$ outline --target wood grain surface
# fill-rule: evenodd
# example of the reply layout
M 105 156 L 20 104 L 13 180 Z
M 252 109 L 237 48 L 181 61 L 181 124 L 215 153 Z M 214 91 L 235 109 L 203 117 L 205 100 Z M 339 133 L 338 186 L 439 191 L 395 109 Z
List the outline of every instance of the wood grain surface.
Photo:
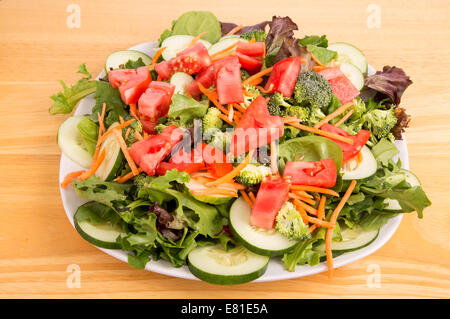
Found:
M 2 176 L 0 183 L 0 297 L 7 298 L 317 298 L 367 297 L 380 298 L 419 297 L 450 298 L 450 87 L 450 19 L 450 2 L 446 0 L 302 1 L 235 0 L 221 1 L 180 1 L 44 0 L 38 1 L 0 0 L 0 104 L 2 120 L 0 127 L 0 164 Z M 385 65 L 394 65 L 404 68 L 414 82 L 404 96 L 402 103 L 412 117 L 411 125 L 406 134 L 412 171 L 418 175 L 433 204 L 420 221 L 415 214 L 407 214 L 396 233 L 386 245 L 370 256 L 336 270 L 334 279 L 329 280 L 325 274 L 277 282 L 253 283 L 232 287 L 220 287 L 201 282 L 178 279 L 131 268 L 126 264 L 101 252 L 83 240 L 71 226 L 65 215 L 59 194 L 58 177 L 60 151 L 56 143 L 57 127 L 67 116 L 49 116 L 50 95 L 60 90 L 59 78 L 71 84 L 80 77 L 75 73 L 80 63 L 85 62 L 94 75 L 102 69 L 106 56 L 113 51 L 158 38 L 160 33 L 185 10 L 212 10 L 222 20 L 245 24 L 257 23 L 274 15 L 288 15 L 300 26 L 299 34 L 327 34 L 329 41 L 348 41 L 364 51 L 370 64 L 379 69 Z M 66 22 L 68 17 L 67 6 L 72 3 L 78 4 L 81 10 L 81 28 L 68 28 Z M 79 265 L 81 272 L 81 288 L 68 288 L 66 281 L 68 277 L 67 267 L 73 264 Z M 370 28 L 368 6 L 371 2 L 381 9 L 381 28 Z M 373 269 L 380 269 L 381 280 L 378 288 L 367 284 Z

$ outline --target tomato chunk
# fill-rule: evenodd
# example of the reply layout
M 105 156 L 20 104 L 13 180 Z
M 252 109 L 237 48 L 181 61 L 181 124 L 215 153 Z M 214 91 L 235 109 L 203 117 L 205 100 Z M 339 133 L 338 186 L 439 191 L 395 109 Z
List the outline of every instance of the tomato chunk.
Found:
M 274 179 L 269 179 L 265 178 L 262 182 L 258 192 L 253 206 L 251 211 L 250 222 L 251 225 L 267 229 L 272 229 L 275 224 L 275 220 L 278 213 L 285 202 L 287 200 L 290 186 L 285 180 L 280 178 Z
M 265 55 L 265 43 L 263 42 L 252 42 L 254 43 L 239 41 L 237 46 L 236 48 L 236 52 L 245 55 L 252 57 L 264 57 Z
M 215 66 L 217 72 L 216 83 L 217 91 L 220 104 L 242 103 L 244 102 L 244 98 L 242 89 L 242 85 L 240 69 L 240 65 L 237 58 L 236 60 L 228 60 L 229 62 L 221 66 L 220 64 Z
M 214 65 L 212 65 L 207 68 L 199 73 L 194 81 L 187 86 L 187 90 L 190 95 L 195 98 L 199 97 L 201 94 L 201 92 L 199 88 L 199 83 L 203 85 L 206 89 L 212 86 L 215 82 L 215 76 L 216 78 Z
M 119 88 L 122 100 L 127 104 L 135 104 L 138 100 L 141 95 L 147 88 L 152 79 L 149 71 L 148 67 L 144 66 L 136 69 L 125 69 L 111 70 L 108 74 L 108 78 L 113 88 Z
M 286 97 L 290 97 L 293 93 L 296 81 L 300 71 L 302 60 L 300 57 L 291 57 L 286 59 L 285 59 L 278 62 L 274 65 L 270 76 L 266 84 L 265 88 L 267 91 L 274 92 L 272 91 L 278 92 L 282 94 Z
M 145 140 L 134 143 L 131 147 L 129 152 L 135 162 L 149 175 L 154 175 L 158 165 L 170 152 L 177 143 L 181 141 L 183 135 L 183 131 L 173 124 L 165 128 L 160 134 L 152 136 Z
M 325 69 L 317 73 L 320 74 L 329 81 L 333 92 L 342 104 L 348 103 L 354 99 L 361 93 L 344 74 L 339 67 L 334 67 L 336 68 L 331 68 Z
M 333 125 L 327 123 L 323 125 L 322 124 L 321 129 L 325 131 L 340 135 L 344 137 L 350 138 L 353 140 L 353 144 L 349 144 L 344 142 L 332 139 L 331 140 L 338 144 L 341 148 L 343 152 L 343 162 L 350 160 L 358 154 L 369 139 L 371 132 L 363 129 L 362 129 L 355 135 L 351 135 L 346 131 Z
M 138 103 L 139 112 L 144 116 L 146 120 L 153 122 L 157 121 L 161 117 L 167 115 L 171 103 L 171 99 L 175 89 L 175 86 L 166 82 L 152 81 L 147 90 L 140 96 Z
M 155 70 L 158 74 L 161 80 L 169 80 L 174 71 L 171 65 L 167 61 L 163 61 L 161 62 L 156 64 L 155 66 Z
M 322 159 L 319 161 L 288 161 L 285 166 L 282 178 L 289 177 L 292 184 L 314 186 L 328 188 L 335 186 L 337 175 L 337 171 L 335 163 L 333 159 L 329 158 L 330 159 Z
M 184 72 L 189 74 L 193 74 L 197 73 L 201 71 L 212 64 L 212 61 L 206 48 L 202 42 L 198 42 L 193 46 L 188 48 L 177 54 L 177 56 L 169 61 L 169 63 L 173 69 L 174 72 Z
M 273 116 L 269 113 L 266 100 L 262 96 L 258 96 L 249 106 L 244 113 L 233 134 L 230 146 L 231 152 L 236 156 L 253 149 L 266 145 L 283 136 L 284 130 L 284 126 L 281 117 L 277 116 Z
M 238 52 L 237 54 L 236 54 L 238 58 L 242 68 L 246 70 L 251 74 L 257 73 L 261 68 L 263 64 L 263 62 L 261 58 L 257 58 L 245 55 Z

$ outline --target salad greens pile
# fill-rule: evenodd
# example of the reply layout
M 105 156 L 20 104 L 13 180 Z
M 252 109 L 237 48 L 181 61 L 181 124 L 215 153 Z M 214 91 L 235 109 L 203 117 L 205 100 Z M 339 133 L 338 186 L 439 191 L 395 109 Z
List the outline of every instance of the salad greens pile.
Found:
M 135 268 L 144 268 L 149 261 L 163 259 L 178 267 L 188 264 L 188 256 L 195 249 L 219 244 L 225 252 L 242 245 L 258 254 L 262 249 L 253 250 L 231 223 L 232 206 L 239 194 L 215 200 L 208 196 L 195 196 L 192 173 L 181 169 L 168 169 L 163 173 L 149 174 L 144 171 L 122 183 L 121 178 L 134 173 L 125 151 L 123 156 L 118 157 L 106 179 L 94 173 L 87 178 L 74 178 L 70 184 L 78 196 L 89 201 L 79 209 L 76 215 L 77 231 L 86 232 L 82 225 L 108 225 L 117 232 L 117 239 L 105 246 L 97 239 L 81 234 L 84 238 L 101 247 L 121 249 L 128 252 L 128 263 Z M 299 56 L 302 62 L 292 95 L 288 96 L 262 87 L 268 80 L 266 75 L 262 83 L 248 82 L 253 72 L 241 69 L 242 86 L 248 94 L 238 106 L 246 110 L 259 95 L 266 99 L 270 116 L 281 118 L 284 132 L 277 142 L 278 171 L 282 176 L 289 162 L 333 159 L 337 173 L 336 181 L 331 190 L 343 195 L 352 181 L 345 178 L 345 171 L 352 170 L 351 163 L 344 158 L 342 146 L 334 140 L 289 124 L 289 118 L 297 118 L 306 126 L 313 127 L 344 105 L 332 84 L 319 70 L 339 66 L 341 52 L 335 51 L 325 35 L 308 35 L 298 38 L 294 33 L 299 27 L 288 17 L 275 17 L 255 25 L 240 27 L 234 23 L 220 22 L 211 12 L 193 11 L 185 13 L 172 22 L 171 28 L 163 31 L 158 41 L 160 45 L 172 37 L 182 35 L 195 37 L 204 33 L 202 39 L 214 45 L 232 37 L 241 41 L 264 43 L 265 53 L 261 61 L 261 71 L 271 68 L 281 61 Z M 371 132 L 365 147 L 373 155 L 375 166 L 372 174 L 356 179 L 357 183 L 338 216 L 332 237 L 333 242 L 347 242 L 345 231 L 376 232 L 392 218 L 403 213 L 416 212 L 421 219 L 424 209 L 431 204 L 417 178 L 402 167 L 394 141 L 400 139 L 410 120 L 404 109 L 399 106 L 403 92 L 412 82 L 401 68 L 387 66 L 370 76 L 364 70 L 359 73 L 363 81 L 360 95 L 352 99 L 351 113 L 344 119 L 345 112 L 334 117 L 328 123 L 333 125 L 341 121 L 338 126 L 350 135 L 355 136 L 363 130 Z M 107 131 L 120 123 L 131 122 L 121 130 L 127 149 L 138 143 L 148 133 L 157 135 L 174 126 L 184 130 L 184 138 L 174 149 L 179 150 L 194 143 L 208 145 L 222 151 L 227 158 L 235 158 L 229 151 L 236 123 L 229 122 L 233 115 L 227 118 L 211 97 L 203 91 L 196 97 L 182 90 L 172 94 L 167 112 L 154 120 L 153 133 L 149 131 L 145 117 L 138 119 L 133 112 L 134 103 L 125 103 L 121 90 L 107 77 L 96 80 L 83 63 L 77 70 L 83 77 L 70 87 L 61 81 L 62 91 L 52 96 L 53 104 L 49 110 L 50 114 L 70 114 L 84 97 L 92 95 L 96 102 L 91 113 L 82 116 L 76 126 L 78 144 L 92 159 L 98 156 L 102 126 Z M 287 270 L 294 272 L 296 265 L 315 265 L 326 259 L 324 249 L 327 230 L 324 226 L 315 228 L 310 232 L 291 204 L 280 211 L 276 229 L 294 243 L 279 254 Z M 261 184 L 271 173 L 270 165 L 271 157 L 255 156 L 248 167 L 235 174 L 232 184 L 240 186 L 239 191 L 258 196 Z M 326 196 L 324 221 L 328 221 L 343 197 Z M 141 57 L 134 60 L 124 60 L 118 69 L 138 70 L 146 65 Z M 150 73 L 152 82 L 164 82 L 153 63 Z M 271 144 L 259 147 L 257 153 L 275 153 Z M 337 256 L 351 249 L 333 249 L 333 256 Z M 203 279 L 211 282 L 226 283 L 224 278 L 220 279 Z M 170 163 L 170 155 L 164 155 L 162 163 Z M 64 134 L 59 133 L 58 142 L 63 143 Z M 234 160 L 232 170 L 239 166 L 239 161 Z M 320 198 L 320 194 L 312 192 L 310 197 Z M 216 90 L 213 85 L 205 88 L 210 92 Z M 159 56 L 158 63 L 168 63 Z M 121 153 L 119 144 L 116 151 Z M 196 141 L 199 135 L 204 138 Z

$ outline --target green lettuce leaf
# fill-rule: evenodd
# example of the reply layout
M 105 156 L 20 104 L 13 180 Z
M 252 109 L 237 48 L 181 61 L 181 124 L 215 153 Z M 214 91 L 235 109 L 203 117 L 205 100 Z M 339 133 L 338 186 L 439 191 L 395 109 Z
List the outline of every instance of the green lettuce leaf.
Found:
M 184 124 L 190 123 L 194 118 L 201 118 L 207 113 L 208 105 L 198 102 L 194 99 L 178 93 L 173 95 L 172 99 L 172 103 L 168 112 L 168 116 L 172 118 L 179 118 L 181 123 Z
M 98 131 L 99 129 L 98 125 L 87 116 L 86 116 L 78 123 L 77 127 L 80 133 L 83 138 L 83 141 L 85 149 L 92 155 L 94 155 L 98 137 Z
M 219 40 L 221 36 L 221 27 L 220 23 L 214 14 L 208 11 L 189 11 L 180 16 L 179 18 L 174 21 L 170 35 L 187 35 L 196 36 L 203 32 L 207 33 L 201 38 L 213 44 Z M 168 33 L 167 30 L 162 34 L 167 37 Z
M 313 45 L 318 47 L 327 48 L 328 46 L 328 41 L 326 37 L 326 35 L 319 36 L 315 35 L 311 36 L 305 36 L 304 38 L 300 39 L 299 40 L 300 44 L 304 46 Z
M 322 63 L 326 65 L 327 64 L 331 62 L 332 60 L 337 58 L 337 52 L 328 49 L 323 47 L 315 46 L 317 45 L 308 44 L 306 46 L 311 53 Z
M 86 199 L 98 202 L 108 206 L 115 209 L 113 201 L 125 201 L 127 198 L 130 190 L 132 186 L 131 184 L 120 184 L 116 182 L 103 182 L 98 177 L 93 176 L 84 181 L 76 180 L 72 181 L 75 193 L 80 197 Z

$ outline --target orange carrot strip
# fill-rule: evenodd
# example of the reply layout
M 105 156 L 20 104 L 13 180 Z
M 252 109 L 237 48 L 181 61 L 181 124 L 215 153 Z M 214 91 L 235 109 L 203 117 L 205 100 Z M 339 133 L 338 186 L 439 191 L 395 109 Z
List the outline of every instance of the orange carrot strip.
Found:
M 207 186 L 212 186 L 220 184 L 227 182 L 231 180 L 236 176 L 237 176 L 242 169 L 246 167 L 253 155 L 254 151 L 255 150 L 250 150 L 245 158 L 243 162 L 242 162 L 230 172 L 218 179 L 214 181 L 207 184 Z
M 293 203 L 298 212 L 299 212 L 302 219 L 305 224 L 306 224 L 310 223 L 308 221 L 308 216 L 306 212 L 301 206 L 297 205 L 295 199 Z
M 336 110 L 329 114 L 324 118 L 314 125 L 315 128 L 320 128 L 323 124 L 327 123 L 334 118 L 341 114 L 346 110 L 355 104 L 353 102 L 352 100 L 351 102 L 344 104 L 337 108 Z
M 231 125 L 233 125 L 233 122 L 229 120 L 229 118 L 223 114 L 219 114 L 218 116 L 224 121 Z
M 263 83 L 263 79 L 262 78 L 258 78 L 248 83 L 247 84 L 257 87 L 262 81 Z
M 242 83 L 244 84 L 248 84 L 253 83 L 254 80 L 261 78 L 266 75 L 270 73 L 272 71 L 273 67 L 271 67 L 266 69 L 265 69 L 251 76 Z
M 218 101 L 215 95 L 215 92 L 212 91 L 206 88 L 200 83 L 198 83 L 199 88 L 201 92 L 209 98 L 209 100 L 211 100 L 215 106 L 225 114 L 228 114 L 228 110 L 225 109 Z
M 311 58 L 320 66 L 322 67 L 324 66 L 323 63 L 320 62 L 312 53 L 308 48 L 307 51 L 311 54 Z
M 231 123 L 233 120 L 234 111 L 233 106 L 232 104 L 228 104 L 228 118 Z
M 208 189 L 200 190 L 190 190 L 191 193 L 195 195 L 204 196 L 219 195 L 223 195 L 233 197 L 238 197 L 237 191 L 230 190 L 219 188 L 206 188 Z
M 120 124 L 123 124 L 124 122 L 124 120 L 122 116 L 119 116 L 119 120 Z
M 144 139 L 140 133 L 138 133 L 140 132 L 136 130 L 135 129 L 134 134 L 140 142 L 141 141 Z
M 305 191 L 295 190 L 291 190 L 292 192 L 301 197 L 303 197 L 313 199 L 314 197 L 306 192 Z
M 106 154 L 106 150 L 104 149 L 100 154 L 97 160 L 93 162 L 90 169 L 79 176 L 78 179 L 82 180 L 82 181 L 87 179 L 93 175 L 97 170 L 99 166 L 100 166 L 104 159 Z
M 339 197 L 339 194 L 336 192 L 330 189 L 323 188 L 312 186 L 296 185 L 292 185 L 290 189 L 304 191 L 308 191 L 326 194 Z
M 240 26 L 237 26 L 234 28 L 228 33 L 225 35 L 232 35 L 241 30 L 243 26 L 242 25 L 238 25 Z
M 125 140 L 127 140 L 129 135 L 131 131 L 131 130 L 130 126 L 129 128 L 127 128 L 125 135 Z
M 132 171 L 135 176 L 139 174 L 139 173 L 138 169 L 129 152 L 125 142 L 120 131 L 119 131 L 115 129 L 114 128 L 113 133 L 115 136 L 117 141 L 118 141 L 124 155 Z
M 353 144 L 353 140 L 351 138 L 347 138 L 340 135 L 321 130 L 313 127 L 309 127 L 298 123 L 290 122 L 289 123 L 285 123 L 287 124 L 300 129 L 306 131 L 319 135 L 326 137 L 344 142 L 349 144 Z
M 72 181 L 85 172 L 85 170 L 79 170 L 81 171 L 77 171 L 69 173 L 66 175 L 64 180 L 61 184 L 61 188 L 62 186 L 63 188 L 70 184 L 71 184 Z
M 314 224 L 308 228 L 308 230 L 311 234 L 317 227 L 320 227 L 316 224 Z
M 239 111 L 243 113 L 247 110 L 238 103 L 235 103 L 233 104 L 235 108 Z
M 239 42 L 235 42 L 235 43 L 215 53 L 210 56 L 213 60 L 218 58 L 218 57 L 222 58 L 222 55 L 232 50 L 236 47 L 237 47 L 238 43 Z
M 352 109 L 344 115 L 339 121 L 334 124 L 335 127 L 339 127 L 342 124 L 353 114 L 354 110 L 355 109 Z
M 334 210 L 332 214 L 329 222 L 335 224 L 337 220 L 338 216 L 340 212 L 351 195 L 357 183 L 355 180 L 352 180 L 344 195 L 339 203 Z M 333 262 L 332 249 L 331 245 L 332 239 L 333 229 L 327 229 L 325 242 L 327 262 L 328 266 L 328 276 L 331 278 L 334 272 Z
M 150 64 L 149 68 L 153 68 L 154 66 L 155 65 L 156 65 L 158 60 L 162 53 L 166 48 L 167 47 L 163 47 L 159 49 L 158 49 L 154 56 L 153 55 L 151 66 Z
M 242 196 L 249 206 L 251 209 L 253 206 L 253 204 L 251 200 L 247 194 L 244 190 L 242 190 L 240 191 Z
M 114 127 L 109 129 L 102 137 L 103 138 L 104 138 L 109 135 L 113 133 L 113 131 L 118 131 L 128 126 L 133 122 L 135 121 L 135 119 L 131 119 L 118 125 Z
M 124 183 L 135 176 L 133 173 L 134 172 L 130 172 L 126 174 L 115 179 L 114 181 L 117 181 L 119 183 Z M 141 173 L 143 171 L 142 168 L 138 168 L 139 173 Z
M 321 220 L 323 220 L 325 217 L 325 207 L 326 197 L 323 195 L 322 195 L 319 202 L 318 209 L 318 213 L 317 218 Z
M 203 32 L 198 35 L 193 39 L 192 40 L 189 44 L 188 47 L 194 46 L 207 32 L 205 32 L 207 31 Z
M 253 203 L 256 201 L 256 198 L 254 194 L 252 193 L 254 192 L 249 192 L 249 194 L 248 194 Z
M 238 183 L 230 182 L 226 183 L 221 184 L 221 187 L 226 188 L 224 187 L 228 187 L 238 190 L 242 190 L 246 188 L 246 187 Z
M 309 213 L 317 216 L 317 210 L 314 208 L 301 201 L 302 200 L 295 199 L 294 201 L 297 205 L 302 207 L 303 208 Z

